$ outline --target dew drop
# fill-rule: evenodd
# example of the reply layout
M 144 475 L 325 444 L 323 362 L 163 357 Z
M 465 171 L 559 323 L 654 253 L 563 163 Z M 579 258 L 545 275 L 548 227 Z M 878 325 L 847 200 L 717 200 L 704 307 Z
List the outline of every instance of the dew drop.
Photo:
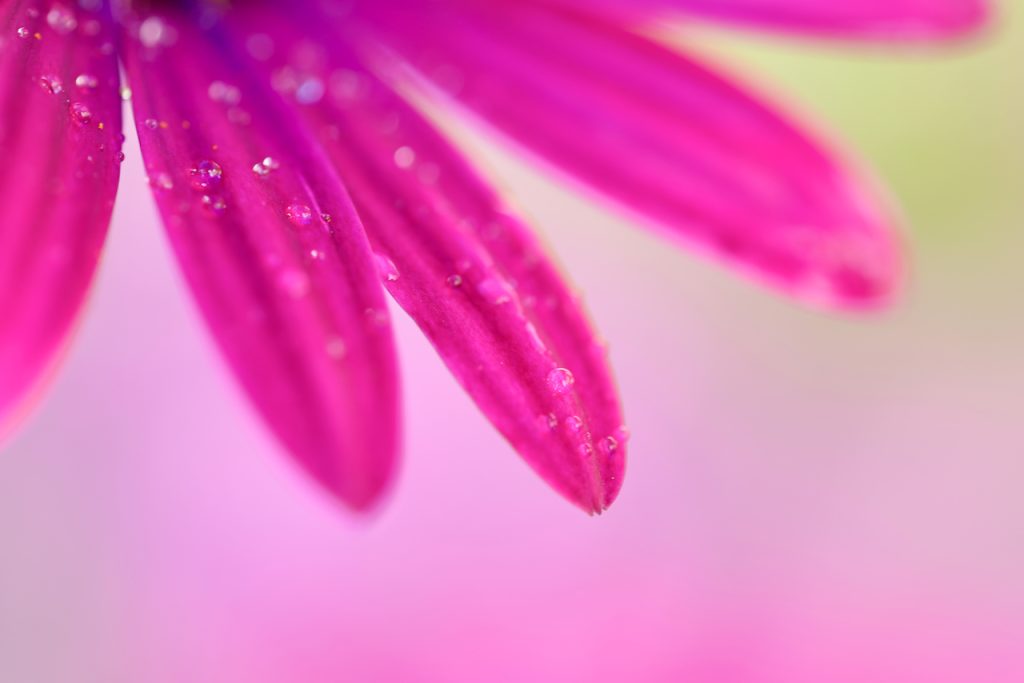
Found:
M 618 443 L 624 443 L 628 442 L 631 437 L 631 433 L 629 429 L 626 425 L 620 425 L 613 433 Z
M 579 416 L 571 415 L 564 420 L 565 429 L 571 433 L 578 433 L 583 430 L 584 425 L 583 421 Z
M 598 444 L 599 449 L 603 455 L 610 455 L 618 449 L 618 441 L 612 436 L 605 436 Z
M 86 126 L 92 121 L 92 113 L 88 106 L 80 102 L 72 102 L 69 106 L 69 110 L 73 121 L 80 126 Z
M 19 38 L 26 39 L 31 37 L 31 33 L 29 29 L 25 27 L 19 27 L 16 32 Z
M 260 177 L 266 177 L 273 171 L 278 169 L 280 165 L 277 160 L 267 155 L 267 157 L 253 165 L 252 169 L 255 174 Z
M 219 186 L 223 178 L 223 171 L 220 165 L 213 161 L 209 160 L 201 160 L 190 172 L 192 179 L 191 184 L 194 189 L 204 191 Z
M 163 20 L 155 16 L 150 16 L 140 24 L 138 35 L 140 42 L 146 47 L 150 48 L 173 43 L 176 37 L 176 33 L 173 28 L 168 26 Z
M 47 22 L 52 29 L 59 34 L 66 35 L 74 31 L 78 24 L 76 17 L 72 10 L 66 6 L 61 4 L 55 4 L 49 11 L 46 16 Z
M 170 175 L 164 172 L 161 172 L 149 177 L 149 180 L 152 187 L 163 190 L 168 190 L 173 189 L 173 181 Z
M 83 89 L 95 89 L 98 85 L 98 79 L 94 76 L 90 74 L 83 74 L 76 76 L 75 83 L 76 87 Z
M 87 36 L 92 37 L 99 35 L 102 29 L 102 25 L 97 19 L 89 19 L 82 23 L 80 31 Z M 79 4 L 82 5 L 82 1 L 80 0 Z
M 297 86 L 294 93 L 295 99 L 301 104 L 314 104 L 322 99 L 324 92 L 324 84 L 320 79 L 314 76 L 307 76 Z
M 377 263 L 378 271 L 381 278 L 389 282 L 393 282 L 399 279 L 400 273 L 392 260 L 383 254 L 375 254 L 375 259 Z
M 451 274 L 445 279 L 448 285 L 454 288 L 460 287 L 463 283 L 463 279 L 461 275 L 457 274 Z
M 402 169 L 408 169 L 415 163 L 416 155 L 413 149 L 407 146 L 403 146 L 396 149 L 393 156 L 395 165 Z
M 261 61 L 265 61 L 271 58 L 274 52 L 274 44 L 271 38 L 267 34 L 261 33 L 250 35 L 246 41 L 246 48 L 249 54 L 255 59 Z
M 203 207 L 206 211 L 215 216 L 220 216 L 226 211 L 227 205 L 223 198 L 217 195 L 213 195 L 205 194 L 201 199 Z
M 208 87 L 207 94 L 212 101 L 231 105 L 238 104 L 241 98 L 241 91 L 235 86 L 231 85 L 219 80 L 214 80 Z
M 64 91 L 62 81 L 57 75 L 45 75 L 40 78 L 40 84 L 43 89 L 51 94 L 59 94 Z
M 547 383 L 550 390 L 556 394 L 563 394 L 570 390 L 576 381 L 571 371 L 565 368 L 555 368 L 548 373 L 547 378 Z
M 311 209 L 308 205 L 300 204 L 291 204 L 286 209 L 286 216 L 295 226 L 307 226 L 311 224 L 313 217 L 313 213 Z
M 489 278 L 480 282 L 477 288 L 481 295 L 491 303 L 495 305 L 500 305 L 508 303 L 512 300 L 512 295 L 507 285 L 497 279 Z

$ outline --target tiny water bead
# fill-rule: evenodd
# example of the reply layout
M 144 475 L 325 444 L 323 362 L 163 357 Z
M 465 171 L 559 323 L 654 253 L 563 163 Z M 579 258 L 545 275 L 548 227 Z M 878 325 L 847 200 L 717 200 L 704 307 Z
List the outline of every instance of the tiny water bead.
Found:
M 92 121 L 93 115 L 88 106 L 80 102 L 72 102 L 69 106 L 69 110 L 73 121 L 80 126 L 86 126 Z
M 377 263 L 378 271 L 381 278 L 389 282 L 394 282 L 399 279 L 400 274 L 396 266 L 392 260 L 383 254 L 375 254 L 375 259 Z
M 19 27 L 16 32 L 19 38 L 26 39 L 30 38 L 32 34 L 28 28 L 24 27 Z
M 604 456 L 610 455 L 618 449 L 618 441 L 612 436 L 606 436 L 598 442 L 598 448 Z
M 262 160 L 254 164 L 252 168 L 253 173 L 259 177 L 266 177 L 273 171 L 278 169 L 280 165 L 277 160 L 269 156 L 267 156 Z
M 488 278 L 479 283 L 477 287 L 478 291 L 486 300 L 495 305 L 500 305 L 508 303 L 512 300 L 512 293 L 507 285 L 498 279 Z
M 62 4 L 56 4 L 48 12 L 46 18 L 48 25 L 57 33 L 63 35 L 67 35 L 77 28 L 78 23 L 74 13 L 71 9 Z
M 415 162 L 416 156 L 414 150 L 407 146 L 401 146 L 394 153 L 394 162 L 400 169 L 410 169 Z
M 170 190 L 174 188 L 173 180 L 170 175 L 164 172 L 160 172 L 150 176 L 149 181 L 152 187 L 162 190 Z
M 148 118 L 144 120 L 144 125 L 147 129 L 151 130 L 155 130 L 159 128 L 159 123 L 156 119 L 152 118 Z
M 203 208 L 212 215 L 219 216 L 223 214 L 227 209 L 227 205 L 224 199 L 218 195 L 211 195 L 207 194 L 202 196 L 201 200 Z
M 296 88 L 294 93 L 296 101 L 302 104 L 314 104 L 320 101 L 324 94 L 324 86 L 323 81 L 314 76 L 307 76 L 301 80 Z
M 574 374 L 569 370 L 565 368 L 560 367 L 554 369 L 549 372 L 546 379 L 549 389 L 554 393 L 560 395 L 570 391 L 575 382 Z
M 221 184 L 223 177 L 223 170 L 219 164 L 211 160 L 201 160 L 194 168 L 189 171 L 192 178 L 192 187 L 197 190 L 205 191 L 216 187 Z
M 231 105 L 239 104 L 241 98 L 241 91 L 235 86 L 231 85 L 219 80 L 214 80 L 208 87 L 208 96 L 212 101 Z
M 75 83 L 76 87 L 89 90 L 94 89 L 98 86 L 98 79 L 94 76 L 90 74 L 83 74 L 76 76 Z
M 451 287 L 456 288 L 460 287 L 463 283 L 463 279 L 461 275 L 457 274 L 450 274 L 446 279 L 447 284 Z
M 63 90 L 63 84 L 61 78 L 55 75 L 43 75 L 39 80 L 40 84 L 43 89 L 51 94 L 60 94 Z
M 294 226 L 307 226 L 311 224 L 313 219 L 313 213 L 311 209 L 308 205 L 296 203 L 288 206 L 285 212 L 286 216 Z
M 564 424 L 567 431 L 571 433 L 577 433 L 583 430 L 584 426 L 583 420 L 578 415 L 571 415 L 565 419 Z

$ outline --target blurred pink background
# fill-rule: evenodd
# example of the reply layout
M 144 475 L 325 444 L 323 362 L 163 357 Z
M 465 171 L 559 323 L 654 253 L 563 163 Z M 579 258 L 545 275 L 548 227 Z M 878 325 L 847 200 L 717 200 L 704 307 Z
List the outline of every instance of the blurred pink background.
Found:
M 799 97 L 861 149 L 905 204 L 917 253 L 912 284 L 903 304 L 882 318 L 841 319 L 797 308 L 650 238 L 607 209 L 570 194 L 482 137 L 469 139 L 477 154 L 548 240 L 583 293 L 611 348 L 633 436 L 628 476 L 621 498 L 604 517 L 589 519 L 545 488 L 476 412 L 413 326 L 397 313 L 406 397 L 406 455 L 400 482 L 374 519 L 356 519 L 327 501 L 280 453 L 231 381 L 187 296 L 158 224 L 134 144 L 129 146 L 115 223 L 92 304 L 65 365 L 42 406 L 0 456 L 0 682 L 509 682 L 618 680 L 652 682 L 1008 682 L 1024 680 L 1024 328 L 1019 297 L 1024 289 L 1022 32 L 1011 24 L 987 48 L 899 61 L 877 55 L 702 33 L 699 42 Z

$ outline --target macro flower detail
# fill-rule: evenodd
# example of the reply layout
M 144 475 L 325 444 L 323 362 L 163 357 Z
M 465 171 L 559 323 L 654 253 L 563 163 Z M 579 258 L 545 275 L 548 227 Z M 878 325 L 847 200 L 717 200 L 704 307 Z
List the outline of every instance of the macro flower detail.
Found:
M 607 509 L 623 484 L 627 435 L 604 347 L 571 289 L 534 235 L 417 106 L 421 95 L 457 108 L 684 243 L 802 301 L 845 309 L 883 305 L 899 279 L 901 260 L 892 219 L 865 179 L 825 145 L 746 90 L 642 33 L 643 23 L 672 12 L 822 34 L 905 40 L 951 37 L 978 25 L 986 6 L 974 0 L 596 0 L 310 0 L 303 2 L 7 0 L 0 9 L 0 187 L 0 432 L 12 426 L 64 350 L 94 273 L 113 207 L 121 155 L 122 66 L 148 178 L 180 267 L 224 356 L 268 425 L 303 468 L 351 508 L 372 506 L 392 479 L 400 443 L 398 371 L 385 291 L 411 316 L 485 415 L 544 480 L 588 513 Z

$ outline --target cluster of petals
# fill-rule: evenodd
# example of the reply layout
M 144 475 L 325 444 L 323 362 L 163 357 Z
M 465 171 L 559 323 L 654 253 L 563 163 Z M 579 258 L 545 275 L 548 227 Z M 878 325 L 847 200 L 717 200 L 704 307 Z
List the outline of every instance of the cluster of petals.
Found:
M 711 256 L 768 286 L 814 304 L 854 310 L 885 304 L 899 280 L 902 260 L 892 214 L 863 173 L 829 144 L 749 89 L 650 37 L 644 28 L 663 16 L 723 21 L 836 38 L 900 42 L 953 38 L 977 26 L 987 14 L 982 0 L 251 0 L 229 3 L 210 0 L 4 0 L 0 5 L 0 230 L 0 429 L 8 431 L 48 378 L 68 341 L 97 265 L 112 211 L 123 153 L 122 110 L 129 99 L 148 178 L 180 269 L 222 354 L 269 427 L 302 467 L 352 509 L 370 507 L 393 478 L 400 442 L 399 380 L 386 293 L 415 321 L 479 408 L 533 469 L 557 491 L 588 512 L 600 512 L 614 500 L 623 481 L 627 435 L 606 352 L 574 292 L 533 233 L 422 110 L 422 101 L 453 107 L 682 244 Z

